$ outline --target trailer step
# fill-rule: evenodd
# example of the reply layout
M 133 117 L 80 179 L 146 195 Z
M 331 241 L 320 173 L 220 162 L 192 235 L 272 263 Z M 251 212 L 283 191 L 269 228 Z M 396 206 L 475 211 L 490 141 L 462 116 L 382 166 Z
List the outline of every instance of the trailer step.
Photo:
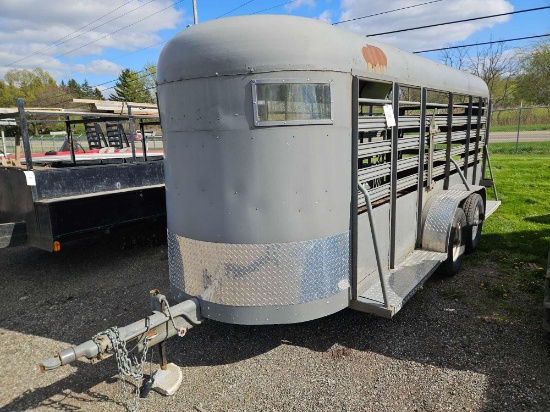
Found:
M 375 314 L 383 317 L 390 318 L 394 316 L 437 268 L 439 264 L 447 259 L 447 253 L 442 253 L 423 250 L 415 250 L 405 258 L 401 265 L 385 274 L 384 277 L 388 299 L 388 307 L 385 307 L 380 283 L 377 278 L 371 285 L 354 300 L 350 303 L 350 307 L 356 310 Z
M 486 219 L 494 213 L 498 208 L 501 204 L 501 201 L 487 201 L 486 204 L 485 219 Z

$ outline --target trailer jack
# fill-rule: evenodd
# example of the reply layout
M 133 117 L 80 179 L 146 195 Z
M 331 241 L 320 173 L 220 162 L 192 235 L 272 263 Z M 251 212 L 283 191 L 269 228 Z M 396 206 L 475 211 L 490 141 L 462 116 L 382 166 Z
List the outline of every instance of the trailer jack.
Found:
M 170 307 L 165 296 L 155 289 L 150 292 L 152 315 L 124 327 L 113 327 L 96 335 L 89 340 L 79 345 L 62 350 L 52 357 L 40 363 L 40 370 L 44 372 L 53 370 L 82 358 L 88 359 L 90 363 L 94 364 L 114 354 L 116 359 L 123 393 L 126 392 L 126 376 L 135 378 L 136 393 L 133 404 L 127 403 L 128 410 L 137 410 L 137 396 L 145 397 L 152 388 L 165 395 L 173 395 L 181 383 L 181 369 L 175 365 L 168 363 L 164 344 L 167 339 L 175 335 L 183 337 L 189 329 L 202 323 L 203 319 L 200 314 L 200 305 L 198 299 L 194 298 L 182 302 L 174 306 Z M 161 369 L 152 377 L 140 387 L 139 381 L 143 378 L 143 367 L 145 363 L 148 349 L 159 343 L 160 363 Z

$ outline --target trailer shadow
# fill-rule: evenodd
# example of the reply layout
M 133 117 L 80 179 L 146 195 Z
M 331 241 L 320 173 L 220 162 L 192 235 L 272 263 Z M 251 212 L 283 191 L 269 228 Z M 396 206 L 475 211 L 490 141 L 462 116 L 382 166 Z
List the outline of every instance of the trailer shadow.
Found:
M 329 362 L 356 362 L 361 353 L 370 352 L 396 360 L 411 361 L 447 370 L 470 371 L 486 376 L 488 383 L 484 397 L 484 410 L 546 410 L 544 405 L 550 404 L 550 350 L 540 337 L 540 326 L 515 315 L 507 320 L 484 315 L 460 298 L 463 293 L 477 293 L 473 285 L 478 281 L 476 269 L 472 267 L 453 279 L 432 278 L 392 321 L 347 309 L 327 317 L 305 323 L 288 325 L 252 326 L 232 325 L 211 321 L 189 331 L 185 338 L 172 338 L 167 344 L 169 360 L 183 367 L 215 366 L 233 364 L 264 355 L 285 345 L 294 346 L 323 354 L 323 359 Z M 0 252 L 6 275 L 0 279 L 5 298 L 0 302 L 0 321 L 2 328 L 29 335 L 41 336 L 71 344 L 81 343 L 92 335 L 113 325 L 124 325 L 149 314 L 147 294 L 150 289 L 158 287 L 168 291 L 166 246 L 161 240 L 155 244 L 116 235 L 95 243 L 87 243 L 72 247 L 60 254 L 52 254 L 29 248 L 16 248 Z M 89 402 L 115 402 L 108 397 L 89 389 L 106 380 L 111 382 L 116 373 L 113 360 L 104 365 L 92 367 L 81 362 L 74 373 L 49 385 L 22 393 L 0 411 L 24 410 L 44 405 L 57 410 L 78 410 L 73 404 L 85 405 Z M 484 239 L 488 244 L 507 244 L 506 236 L 533 235 L 526 232 L 507 235 L 494 235 Z M 550 229 L 536 234 L 549 236 Z M 31 359 L 35 364 L 43 359 Z M 147 238 L 153 233 L 145 230 Z M 479 299 L 486 298 L 481 292 Z
M 111 410 L 116 408 L 122 410 L 124 406 L 123 402 L 113 399 L 109 396 L 90 389 L 91 388 L 103 382 L 110 384 L 116 383 L 116 370 L 111 366 L 102 370 L 95 368 L 91 365 L 83 362 L 77 362 L 77 369 L 72 373 L 74 374 L 58 380 L 54 383 L 49 385 L 27 390 L 19 395 L 8 404 L 0 408 L 0 412 L 17 411 L 25 411 L 39 407 L 43 407 L 51 410 L 64 411 L 71 411 L 90 410 L 93 404 L 101 402 Z M 106 374 L 106 369 L 111 373 Z
M 547 215 L 543 215 L 527 217 L 526 216 L 525 220 L 536 223 L 543 224 L 550 224 L 550 214 L 545 214 Z

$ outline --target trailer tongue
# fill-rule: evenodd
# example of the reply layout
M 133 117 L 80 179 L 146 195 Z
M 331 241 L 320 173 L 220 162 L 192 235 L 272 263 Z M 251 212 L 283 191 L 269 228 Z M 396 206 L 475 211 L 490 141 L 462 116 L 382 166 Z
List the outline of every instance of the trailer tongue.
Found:
M 190 299 L 170 307 L 164 295 L 160 294 L 158 290 L 152 290 L 150 295 L 152 310 L 152 315 L 121 328 L 113 327 L 96 335 L 91 339 L 79 345 L 62 350 L 54 356 L 41 362 L 39 367 L 42 372 L 51 371 L 80 359 L 87 359 L 92 363 L 96 363 L 114 354 L 116 358 L 121 382 L 127 377 L 134 377 L 137 391 L 143 374 L 143 367 L 146 360 L 148 349 L 159 344 L 161 370 L 158 376 L 156 389 L 163 394 L 172 395 L 177 389 L 181 381 L 181 370 L 174 365 L 168 364 L 164 344 L 167 339 L 175 335 L 184 336 L 189 329 L 200 324 L 203 319 L 200 314 L 199 303 L 196 298 Z M 142 396 L 145 396 L 153 383 L 151 379 L 142 387 Z

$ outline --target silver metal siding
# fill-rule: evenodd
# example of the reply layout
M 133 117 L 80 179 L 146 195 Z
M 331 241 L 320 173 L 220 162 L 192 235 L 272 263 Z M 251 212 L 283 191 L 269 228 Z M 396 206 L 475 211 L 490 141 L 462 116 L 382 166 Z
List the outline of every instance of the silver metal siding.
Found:
M 250 77 L 199 79 L 160 86 L 159 101 L 165 136 L 165 168 L 167 199 L 168 226 L 171 231 L 187 238 L 210 242 L 233 243 L 268 243 L 291 242 L 314 239 L 340 234 L 349 230 L 351 186 L 350 90 L 350 77 L 343 74 L 335 74 L 331 96 L 335 102 L 334 125 L 253 127 Z M 297 73 L 283 73 L 281 78 L 296 77 Z M 307 77 L 320 76 L 326 80 L 326 75 L 313 74 Z
M 204 316 L 226 322 L 248 324 L 300 322 L 333 313 L 348 305 L 350 281 L 350 218 L 351 180 L 350 92 L 351 78 L 350 74 L 288 72 L 284 73 L 185 80 L 159 86 L 159 105 L 163 123 L 169 247 L 170 283 L 176 300 L 198 295 Z M 332 80 L 333 124 L 320 125 L 253 127 L 252 79 L 270 79 L 302 78 L 305 83 Z
M 358 216 L 358 240 L 357 263 L 357 268 L 358 284 L 367 277 L 372 274 L 377 275 L 377 267 L 374 250 L 373 242 L 370 229 L 369 218 L 367 212 Z M 373 209 L 374 219 L 379 250 L 382 261 L 382 265 L 385 270 L 389 269 L 389 204 L 384 204 Z
M 396 239 L 396 265 L 399 265 L 400 262 L 407 257 L 409 253 L 413 251 L 415 247 L 416 234 L 417 204 L 418 194 L 416 191 L 403 196 L 402 196 L 397 199 Z

